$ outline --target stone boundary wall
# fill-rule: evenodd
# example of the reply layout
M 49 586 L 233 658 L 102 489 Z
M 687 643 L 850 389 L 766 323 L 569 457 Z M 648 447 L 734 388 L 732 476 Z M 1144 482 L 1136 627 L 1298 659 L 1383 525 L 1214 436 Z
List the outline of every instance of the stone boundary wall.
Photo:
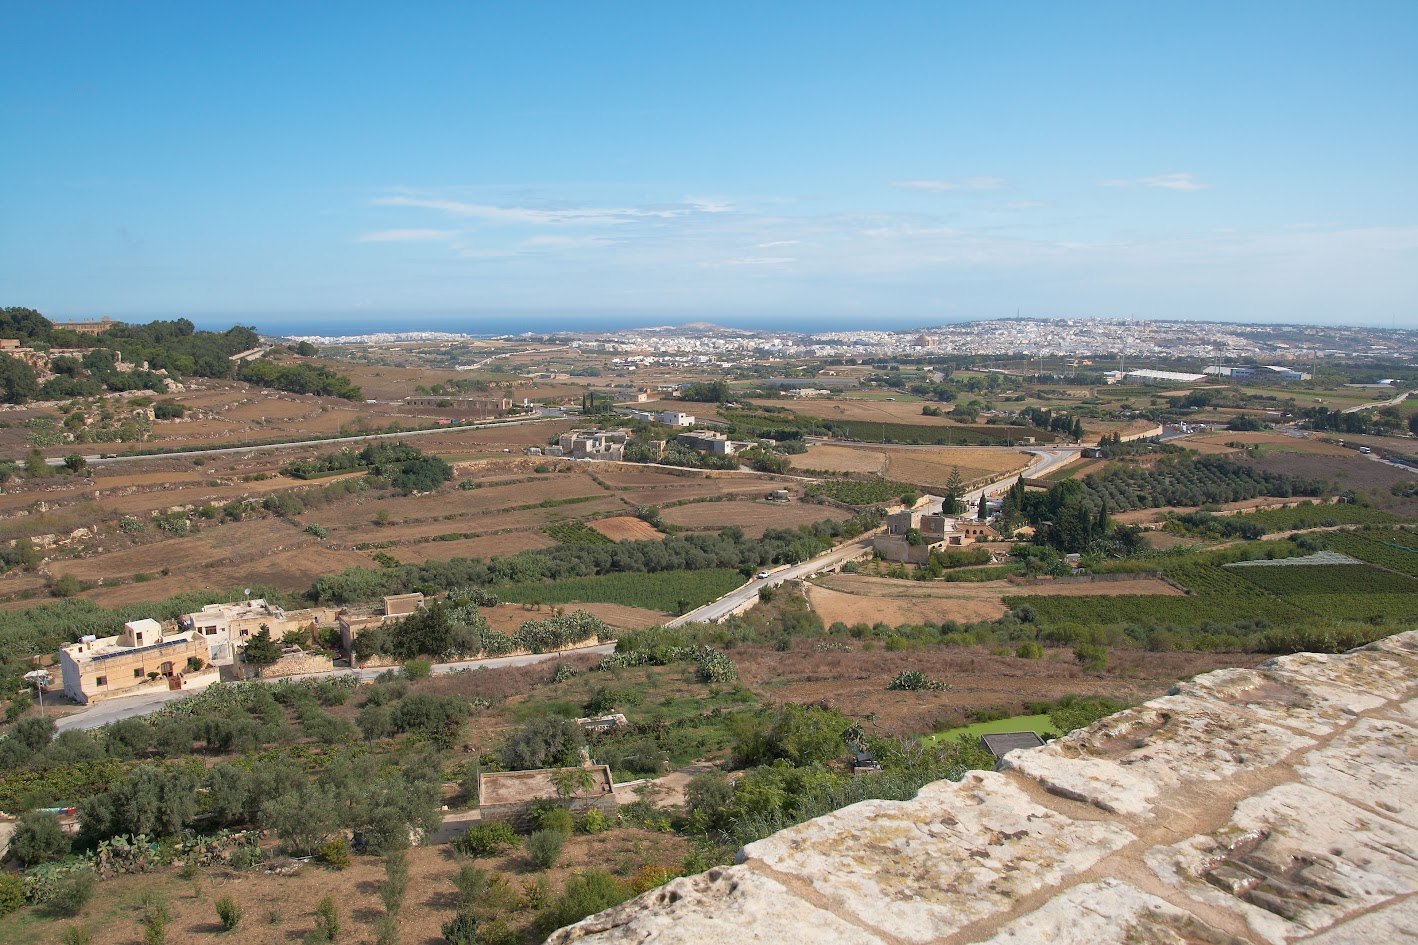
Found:
M 743 848 L 738 865 L 680 879 L 553 934 L 548 945 L 734 942 L 792 943 L 1054 945 L 1362 945 L 1414 942 L 1418 921 L 1418 632 L 1407 632 L 1339 656 L 1300 654 L 1273 659 L 1253 669 L 1226 669 L 1180 683 L 1170 693 L 1038 748 L 1008 753 L 995 770 L 928 785 L 910 802 L 867 801 L 801 824 Z
M 333 660 L 327 655 L 316 653 L 302 653 L 284 656 L 263 670 L 261 674 L 263 678 L 277 678 L 304 674 L 329 673 L 333 671 Z

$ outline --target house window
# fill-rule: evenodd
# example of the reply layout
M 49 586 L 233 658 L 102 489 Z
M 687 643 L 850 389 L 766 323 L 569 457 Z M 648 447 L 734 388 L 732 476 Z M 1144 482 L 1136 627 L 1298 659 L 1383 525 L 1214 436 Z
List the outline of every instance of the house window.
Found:
M 143 641 L 143 637 L 142 633 L 135 633 L 135 643 L 141 645 Z
M 216 635 L 217 631 L 217 628 L 213 626 L 209 626 L 202 629 L 204 634 L 210 636 Z
M 95 679 L 95 684 L 98 686 L 106 686 L 108 681 L 106 675 L 101 676 L 97 676 Z
M 144 674 L 143 669 L 141 667 L 133 669 L 133 674 L 134 678 L 142 678 Z

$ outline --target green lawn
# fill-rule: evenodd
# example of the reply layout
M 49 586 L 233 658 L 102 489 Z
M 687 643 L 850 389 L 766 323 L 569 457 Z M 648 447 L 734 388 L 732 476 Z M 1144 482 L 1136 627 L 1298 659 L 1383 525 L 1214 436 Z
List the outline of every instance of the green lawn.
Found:
M 923 740 L 928 744 L 941 740 L 953 740 L 962 734 L 976 739 L 981 735 L 1023 731 L 1033 731 L 1046 738 L 1057 731 L 1048 714 L 1016 716 L 995 721 L 977 723 L 925 736 Z

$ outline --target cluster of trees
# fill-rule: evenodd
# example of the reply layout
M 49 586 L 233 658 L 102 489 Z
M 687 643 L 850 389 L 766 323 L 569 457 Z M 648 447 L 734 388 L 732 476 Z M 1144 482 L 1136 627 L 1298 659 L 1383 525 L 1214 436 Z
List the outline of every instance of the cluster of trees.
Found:
M 683 386 L 676 395 L 677 399 L 689 401 L 723 403 L 728 403 L 736 400 L 737 396 L 727 382 L 721 379 L 712 381 L 688 384 Z
M 1040 429 L 1058 433 L 1076 440 L 1081 440 L 1084 432 L 1081 419 L 1061 412 L 1057 413 L 1047 408 L 1028 406 L 1019 411 L 1018 416 L 1030 425 Z
M 341 604 L 373 599 L 384 595 L 419 590 L 429 594 L 446 589 L 517 582 L 546 581 L 619 572 L 649 572 L 735 568 L 749 572 L 769 564 L 800 563 L 831 547 L 835 538 L 854 537 L 880 521 L 877 515 L 865 513 L 840 522 L 826 521 L 791 529 L 768 529 L 760 539 L 747 539 L 740 528 L 727 528 L 714 535 L 698 534 L 673 535 L 659 541 L 624 541 L 609 545 L 574 544 L 557 546 L 488 560 L 458 558 L 380 569 L 354 568 L 318 579 L 305 596 L 312 601 Z
M 365 630 L 355 639 L 354 648 L 360 660 L 383 654 L 405 661 L 421 656 L 444 660 L 482 655 L 495 656 L 522 649 L 537 653 L 553 651 L 575 645 L 593 637 L 609 639 L 613 633 L 604 622 L 583 610 L 526 622 L 510 636 L 492 629 L 474 604 L 448 604 L 434 602 L 405 618 Z
M 292 393 L 330 396 L 355 401 L 363 399 L 363 391 L 346 377 L 324 367 L 306 363 L 284 364 L 265 359 L 257 359 L 242 362 L 237 372 L 238 379 L 257 386 L 273 388 Z
M 402 494 L 432 491 L 453 476 L 453 468 L 439 457 L 427 455 L 412 445 L 395 441 L 370 443 L 359 452 L 343 449 L 314 460 L 299 460 L 288 465 L 284 471 L 295 478 L 309 479 L 367 468 L 371 476 L 383 479 Z

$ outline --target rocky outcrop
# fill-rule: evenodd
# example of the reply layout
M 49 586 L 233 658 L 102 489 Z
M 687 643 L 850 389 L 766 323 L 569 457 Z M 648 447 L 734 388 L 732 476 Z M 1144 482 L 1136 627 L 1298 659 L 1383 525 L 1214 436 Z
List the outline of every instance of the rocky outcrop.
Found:
M 732 942 L 845 943 L 989 943 L 993 945 L 1254 945 L 1418 942 L 1418 633 L 1412 631 L 1340 656 L 1306 654 L 1277 658 L 1251 670 L 1221 670 L 1179 685 L 1169 694 L 1036 749 L 1009 753 L 996 770 L 926 786 L 911 802 L 862 802 L 746 846 L 737 865 L 682 879 L 553 934 L 551 945 Z

